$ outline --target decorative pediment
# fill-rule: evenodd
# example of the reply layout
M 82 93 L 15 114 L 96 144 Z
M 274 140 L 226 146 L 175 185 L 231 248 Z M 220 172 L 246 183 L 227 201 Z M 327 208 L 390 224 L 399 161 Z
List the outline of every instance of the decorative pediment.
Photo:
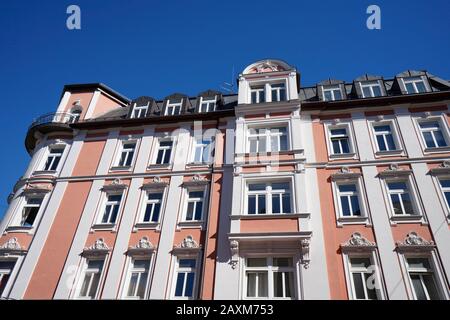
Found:
M 27 185 L 27 187 L 20 193 L 25 196 L 36 195 L 40 195 L 45 194 L 51 191 L 52 189 L 52 185 L 50 184 L 39 184 L 35 183 L 31 184 L 31 183 Z
M 4 244 L 0 245 L 0 255 L 11 254 L 16 253 L 22 253 L 26 252 L 26 250 L 22 248 L 16 237 L 11 237 L 13 238 L 8 239 Z
M 167 182 L 162 180 L 161 177 L 157 176 L 156 176 L 151 180 L 153 181 L 143 184 L 141 188 L 144 190 L 151 189 L 161 189 L 165 188 L 168 184 Z
M 442 164 L 438 167 L 434 168 L 430 170 L 433 175 L 446 175 L 450 174 L 450 160 L 446 160 L 442 162 Z
M 85 247 L 83 251 L 83 255 L 97 255 L 106 254 L 111 250 L 105 242 L 103 238 L 98 238 L 91 246 L 87 247 Z
M 397 247 L 398 250 L 403 251 L 427 251 L 431 250 L 435 248 L 435 245 L 433 241 L 428 241 L 424 239 L 415 232 L 409 232 L 403 242 L 398 242 L 396 243 Z
M 147 237 L 144 237 L 139 240 L 137 244 L 133 246 L 130 246 L 127 252 L 130 255 L 146 255 L 150 254 L 155 250 L 155 246 L 151 243 Z
M 351 236 L 349 240 L 345 243 L 341 244 L 341 249 L 344 251 L 355 251 L 372 250 L 376 248 L 376 244 L 368 240 L 359 233 L 355 231 Z
M 107 185 L 104 185 L 102 188 L 103 191 L 121 191 L 127 188 L 127 185 L 123 183 L 121 179 L 117 178 L 118 179 L 114 179 L 111 184 Z
M 176 252 L 195 251 L 197 251 L 201 249 L 201 245 L 200 245 L 195 241 L 191 235 L 188 235 L 187 237 L 183 239 L 180 243 L 173 248 L 173 251 Z
M 282 61 L 278 60 L 266 59 L 268 60 L 264 60 L 258 61 L 252 64 L 245 68 L 245 69 L 242 74 L 255 74 L 260 73 L 277 72 L 290 70 L 294 69 L 286 63 Z
M 379 175 L 381 178 L 390 177 L 400 177 L 409 176 L 412 172 L 412 170 L 403 169 L 399 168 L 398 164 L 394 163 L 392 163 L 387 169 L 379 173 Z
M 332 180 L 336 181 L 337 180 L 353 180 L 358 179 L 361 175 L 361 173 L 355 172 L 351 172 L 351 171 L 348 166 L 343 166 L 338 172 L 331 175 Z
M 210 181 L 203 177 L 204 176 L 199 175 L 195 175 L 190 179 L 192 180 L 183 182 L 183 186 L 190 186 L 205 185 L 209 183 Z

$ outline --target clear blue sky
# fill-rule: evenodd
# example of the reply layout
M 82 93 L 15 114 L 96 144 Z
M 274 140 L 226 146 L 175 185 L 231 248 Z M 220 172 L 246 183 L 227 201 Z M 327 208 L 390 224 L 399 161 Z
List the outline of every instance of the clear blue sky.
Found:
M 0 128 L 3 139 L 2 156 L 0 160 L 3 176 L 0 186 L 0 218 L 7 207 L 6 199 L 16 181 L 24 172 L 30 159 L 24 148 L 24 139 L 28 126 L 35 117 L 55 110 L 63 85 L 71 83 L 102 82 L 130 98 L 145 95 L 161 98 L 175 91 L 192 95 L 209 88 L 218 89 L 223 81 L 230 81 L 233 66 L 237 73 L 254 60 L 271 57 L 282 59 L 297 67 L 301 73 L 303 86 L 310 85 L 329 77 L 350 81 L 361 74 L 368 73 L 390 77 L 406 69 L 425 69 L 446 79 L 450 79 L 450 2 L 446 0 L 408 1 L 355 0 L 337 1 L 264 1 L 211 1 L 131 0 L 125 1 L 72 1 L 0 1 L 0 88 L 3 114 L 0 118 Z M 66 7 L 75 3 L 81 7 L 81 30 L 69 31 L 66 27 Z M 371 3 L 381 7 L 381 30 L 367 30 L 366 25 L 366 9 Z

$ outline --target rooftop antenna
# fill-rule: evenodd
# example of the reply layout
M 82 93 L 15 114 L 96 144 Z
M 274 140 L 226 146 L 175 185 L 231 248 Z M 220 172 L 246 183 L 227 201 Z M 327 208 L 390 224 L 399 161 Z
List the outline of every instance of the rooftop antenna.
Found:
M 232 69 L 231 80 L 230 82 L 223 82 L 223 83 L 220 88 L 228 93 L 233 94 L 235 93 L 234 86 L 235 69 L 233 65 Z

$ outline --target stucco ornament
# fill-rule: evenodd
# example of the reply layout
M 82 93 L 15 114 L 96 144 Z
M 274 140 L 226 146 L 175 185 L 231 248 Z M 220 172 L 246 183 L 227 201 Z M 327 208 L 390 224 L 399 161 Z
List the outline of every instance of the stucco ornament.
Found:
M 301 260 L 305 269 L 308 269 L 310 264 L 310 245 L 311 241 L 308 237 L 307 239 L 302 239 L 301 242 L 301 253 L 302 255 Z
M 90 246 L 85 248 L 84 251 L 105 251 L 109 250 L 109 248 L 107 244 L 105 243 L 103 238 L 99 238 Z
M 162 181 L 160 176 L 156 176 L 153 178 L 153 182 L 156 183 L 161 183 Z
M 361 235 L 360 233 L 356 232 L 352 234 L 350 238 L 344 245 L 345 246 L 375 246 L 375 244 L 371 242 Z
M 197 242 L 195 241 L 191 235 L 188 236 L 182 240 L 182 242 L 176 247 L 179 248 L 187 248 L 189 249 L 194 248 L 199 248 L 199 246 Z
M 153 244 L 149 241 L 147 237 L 142 237 L 135 246 L 130 247 L 130 249 L 152 249 L 154 248 Z
M 7 240 L 4 244 L 0 246 L 0 250 L 22 250 L 22 248 L 20 244 L 17 239 L 18 238 L 13 237 Z
M 416 232 L 412 232 L 408 233 L 404 241 L 398 244 L 403 245 L 417 246 L 426 245 L 424 246 L 434 245 L 434 242 L 432 241 L 428 241 L 419 236 Z
M 276 64 L 271 61 L 265 61 L 253 67 L 250 71 L 250 73 L 260 73 L 269 72 L 282 71 L 285 69 L 283 68 L 277 64 Z
M 231 257 L 230 264 L 233 270 L 234 269 L 235 269 L 237 265 L 238 261 L 239 251 L 239 242 L 236 240 L 232 240 L 231 242 L 230 240 L 230 245 Z

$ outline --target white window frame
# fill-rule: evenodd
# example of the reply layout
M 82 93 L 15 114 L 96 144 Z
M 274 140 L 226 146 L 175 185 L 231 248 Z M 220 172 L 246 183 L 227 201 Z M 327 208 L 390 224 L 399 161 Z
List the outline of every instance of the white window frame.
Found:
M 204 113 L 216 111 L 217 103 L 217 95 L 215 95 L 214 98 L 210 98 L 200 97 L 199 108 L 199 113 Z M 206 104 L 206 110 L 203 110 L 203 104 Z M 212 105 L 212 109 L 211 107 Z
M 392 118 L 386 118 L 386 117 L 382 120 L 378 120 L 374 119 L 368 120 L 369 125 L 370 129 L 370 136 L 372 143 L 375 156 L 376 157 L 394 156 L 405 155 L 405 151 L 400 133 L 396 120 Z M 379 150 L 378 142 L 376 137 L 377 135 L 375 129 L 378 126 L 389 126 L 391 130 L 392 135 L 396 149 L 394 150 L 387 150 L 383 151 Z
M 149 299 L 149 296 L 152 278 L 152 272 L 154 261 L 154 256 L 153 252 L 149 255 L 131 255 L 127 257 L 125 276 L 123 279 L 120 297 L 127 300 L 144 300 Z M 128 291 L 130 283 L 132 273 L 136 270 L 134 267 L 134 260 L 147 260 L 149 264 L 146 285 L 144 291 L 144 298 L 140 298 L 136 296 L 127 296 Z
M 119 139 L 119 142 L 115 158 L 114 165 L 111 169 L 112 170 L 128 170 L 128 171 L 132 169 L 135 163 L 139 149 L 139 140 L 137 139 Z M 126 145 L 128 144 L 132 144 L 134 143 L 135 144 L 134 153 L 133 152 L 133 157 L 129 166 L 124 165 L 120 165 L 120 161 L 122 156 L 122 153 L 126 150 Z M 127 158 L 129 156 L 129 152 L 128 151 L 128 155 Z M 127 149 L 130 150 L 132 149 Z
M 252 84 L 250 84 L 250 88 L 249 103 L 254 104 L 266 103 L 267 101 L 267 96 L 266 89 L 264 84 L 256 83 Z M 252 99 L 252 94 L 253 92 L 257 92 L 256 96 L 256 100 L 254 103 Z M 264 100 L 265 101 L 260 101 L 260 92 L 263 92 Z
M 141 200 L 140 210 L 138 216 L 135 226 L 137 228 L 155 227 L 159 226 L 163 215 L 165 210 L 166 200 L 166 188 L 162 187 L 156 188 L 149 188 L 142 191 Z M 158 221 L 154 222 L 151 221 L 145 222 L 143 220 L 145 216 L 146 208 L 149 201 L 148 199 L 148 195 L 154 193 L 161 193 L 162 195 L 160 210 Z
M 363 98 L 371 98 L 382 97 L 384 94 L 382 88 L 382 86 L 378 80 L 368 80 L 370 81 L 365 81 L 359 82 L 361 91 L 361 94 Z M 376 97 L 373 89 L 373 87 L 377 87 L 375 86 L 379 87 L 381 95 Z M 370 92 L 370 96 L 365 96 L 364 92 L 364 88 L 369 88 Z
M 433 178 L 439 198 L 442 204 L 442 207 L 446 215 L 446 218 L 450 224 L 450 205 L 447 201 L 444 193 L 446 192 L 450 192 L 450 187 L 446 188 L 442 187 L 440 180 L 449 180 L 450 182 L 450 175 L 444 174 L 438 174 L 433 177 Z
M 327 86 L 322 86 L 322 95 L 323 101 L 335 101 L 344 100 L 344 96 L 340 85 L 325 85 Z M 325 96 L 325 92 L 331 92 L 332 99 L 331 100 L 327 100 Z M 340 99 L 336 99 L 335 95 L 335 91 L 339 91 L 341 95 L 341 97 Z
M 327 143 L 328 156 L 330 160 L 335 159 L 357 159 L 357 148 L 352 125 L 350 121 L 343 121 L 338 123 L 328 122 L 324 122 L 325 135 Z M 335 129 L 346 129 L 349 145 L 349 153 L 338 154 L 334 154 L 333 150 L 331 130 Z
M 430 88 L 427 80 L 425 76 L 412 76 L 410 77 L 406 77 L 402 78 L 402 80 L 405 92 L 407 92 L 407 94 L 414 94 L 425 93 L 430 91 Z M 421 82 L 423 83 L 425 88 L 425 92 L 419 92 L 416 84 L 417 82 Z M 406 84 L 408 84 L 410 83 L 413 85 L 414 89 L 415 92 L 409 93 L 407 90 Z M 419 79 L 420 77 L 420 81 Z
M 242 257 L 242 275 L 243 279 L 242 282 L 242 298 L 245 300 L 295 300 L 299 296 L 298 285 L 299 278 L 298 274 L 297 261 L 297 256 L 293 255 L 279 254 L 273 256 L 271 255 L 263 254 L 259 255 L 255 254 L 247 255 Z M 267 272 L 268 278 L 268 297 L 247 297 L 247 291 L 248 281 L 247 272 L 250 271 L 260 271 Z M 274 297 L 274 285 L 273 276 L 275 272 L 292 272 L 293 276 L 292 291 L 293 289 L 293 297 Z M 292 267 L 273 267 L 273 258 L 288 258 L 292 259 Z M 266 267 L 247 267 L 247 259 L 251 259 L 253 258 L 259 258 L 266 259 Z
M 176 141 L 175 137 L 155 137 L 155 141 L 156 141 L 155 145 L 152 159 L 151 164 L 153 166 L 170 166 L 173 164 L 175 153 Z M 156 162 L 160 148 L 160 143 L 162 142 L 166 142 L 170 141 L 172 142 L 170 159 L 168 163 L 158 164 Z M 167 147 L 166 150 L 168 149 Z
M 195 254 L 184 254 L 176 255 L 172 256 L 172 265 L 173 265 L 171 278 L 171 282 L 170 299 L 179 300 L 196 300 L 199 294 L 198 289 L 199 291 L 199 273 L 202 269 L 203 266 L 201 264 L 202 260 L 201 258 L 201 254 L 197 253 Z M 195 276 L 194 275 L 193 297 L 177 297 L 175 296 L 177 280 L 178 272 L 180 271 L 179 262 L 182 259 L 191 259 L 196 261 L 194 270 Z M 186 269 L 187 270 L 181 269 L 182 272 L 190 272 Z
M 407 259 L 410 258 L 423 258 L 428 259 L 431 267 L 432 267 L 437 288 L 442 299 L 449 300 L 450 298 L 450 294 L 446 282 L 443 271 L 439 262 L 438 253 L 434 250 L 420 250 L 422 251 L 410 252 L 398 252 L 401 267 L 406 284 L 407 292 L 410 299 L 416 299 L 415 291 L 413 287 L 412 281 L 410 277 Z
M 276 82 L 270 83 L 270 102 L 281 102 L 286 101 L 288 100 L 287 91 L 287 83 L 284 81 L 280 82 Z M 281 91 L 283 90 L 285 91 L 285 95 L 284 100 L 281 100 Z M 275 90 L 276 92 L 277 98 L 275 101 L 272 99 L 272 95 Z M 283 87 L 274 87 L 274 85 L 283 85 Z M 266 101 L 268 100 L 267 97 L 267 93 L 266 96 Z
M 103 287 L 105 275 L 106 274 L 105 270 L 107 267 L 108 258 L 109 254 L 102 254 L 98 256 L 93 255 L 89 255 L 82 258 L 81 264 L 76 279 L 76 284 L 72 293 L 72 298 L 78 300 L 95 300 L 99 298 L 100 289 Z M 81 297 L 80 294 L 86 273 L 88 269 L 88 262 L 94 260 L 103 260 L 103 264 L 102 269 L 100 273 L 99 281 L 95 297 L 92 298 L 88 297 Z
M 382 177 L 381 181 L 383 186 L 382 190 L 385 198 L 385 201 L 391 222 L 391 224 L 401 223 L 420 222 L 424 223 L 426 222 L 424 213 L 421 202 L 420 203 L 418 193 L 412 174 L 405 176 Z M 391 201 L 390 194 L 387 183 L 391 182 L 405 182 L 408 188 L 409 193 L 412 204 L 415 214 L 395 215 L 394 212 L 393 206 Z
M 354 179 L 343 179 L 335 180 L 332 182 L 335 210 L 337 225 L 340 226 L 347 224 L 370 224 L 370 219 L 366 195 L 363 181 L 361 177 Z M 342 212 L 339 187 L 341 185 L 347 185 L 352 184 L 356 185 L 358 195 L 358 199 L 361 212 L 361 216 L 344 216 Z
M 423 117 L 413 116 L 413 120 L 415 124 L 415 128 L 418 135 L 421 147 L 424 154 L 429 154 L 442 152 L 446 152 L 450 151 L 450 133 L 449 128 L 447 122 L 445 118 L 445 114 L 439 114 L 435 113 L 429 116 Z M 434 148 L 427 147 L 420 125 L 420 124 L 424 122 L 438 122 L 443 135 L 446 142 L 448 146 L 442 147 L 432 147 Z
M 369 258 L 371 262 L 375 267 L 375 279 L 377 288 L 376 289 L 378 300 L 384 300 L 387 298 L 384 286 L 383 287 L 382 274 L 378 255 L 376 250 L 371 250 L 367 252 L 346 252 L 342 254 L 342 258 L 343 258 L 346 283 L 348 291 L 348 295 L 350 300 L 362 300 L 360 299 L 356 299 L 356 295 L 354 287 L 353 279 L 352 274 L 352 268 L 350 262 L 350 258 Z
M 172 103 L 168 100 L 166 105 L 165 112 L 165 116 L 174 116 L 179 115 L 182 113 L 182 109 L 183 103 L 184 98 L 181 98 L 180 102 L 176 102 Z M 179 106 L 179 113 L 175 113 L 175 111 Z M 169 113 L 169 108 L 172 108 L 172 112 Z
M 295 192 L 294 181 L 292 177 L 288 176 L 289 177 L 271 177 L 255 179 L 253 178 L 249 178 L 245 179 L 243 184 L 244 188 L 244 208 L 243 215 L 247 217 L 273 216 L 275 217 L 280 216 L 291 215 L 297 213 L 296 209 Z M 271 185 L 275 183 L 288 183 L 290 187 L 290 197 L 291 213 L 272 213 L 272 200 Z M 265 190 L 257 193 L 265 194 L 266 206 L 266 213 L 262 214 L 248 214 L 248 210 L 249 187 L 250 184 L 265 184 L 266 186 Z
M 42 171 L 44 171 L 57 172 L 61 167 L 64 154 L 66 147 L 65 145 L 59 144 L 55 144 L 57 145 L 52 145 L 48 146 L 47 153 L 47 155 L 45 159 L 44 164 Z M 58 164 L 55 169 L 50 169 L 53 165 L 58 154 L 59 156 L 59 160 Z M 52 157 L 52 158 L 49 170 L 45 168 L 47 162 L 50 157 Z M 51 151 L 55 149 L 62 149 L 62 153 L 56 153 L 53 151 Z
M 182 212 L 181 219 L 178 224 L 178 227 L 193 225 L 203 225 L 206 221 L 206 217 L 208 216 L 209 208 L 209 184 L 198 186 L 190 186 L 183 188 L 182 204 Z M 189 192 L 202 191 L 203 193 L 203 200 L 201 218 L 200 220 L 186 220 L 188 206 L 190 198 L 189 197 Z
M 149 105 L 150 104 L 144 105 L 138 105 L 136 104 L 133 108 L 131 115 L 131 117 L 132 119 L 145 118 L 146 115 L 148 111 Z
M 51 174 L 55 175 L 60 172 L 64 163 L 70 148 L 70 144 L 65 141 L 55 140 L 49 140 L 46 145 L 43 149 L 41 154 L 33 170 L 33 175 L 51 175 Z M 46 171 L 44 170 L 51 148 L 57 148 L 59 147 L 64 148 L 60 161 L 59 161 L 57 169 L 53 171 Z
M 193 141 L 191 161 L 191 163 L 198 164 L 209 164 L 213 163 L 214 159 L 215 143 L 215 138 L 216 137 L 212 136 L 207 137 L 203 135 L 198 137 L 194 136 Z M 204 146 L 202 148 L 202 155 L 204 154 L 206 146 L 209 146 L 209 151 L 208 155 L 209 159 L 200 161 L 195 160 L 197 148 L 200 146 Z M 209 144 L 204 144 L 203 141 L 209 141 Z M 201 143 L 198 142 L 201 141 Z
M 28 194 L 21 197 L 22 198 L 14 210 L 14 214 L 12 215 L 7 227 L 5 231 L 10 232 L 26 232 L 30 234 L 34 233 L 38 227 L 40 223 L 41 218 L 45 210 L 47 205 L 48 197 L 49 193 L 38 193 L 34 194 Z M 39 211 L 37 213 L 32 227 L 22 226 L 21 222 L 23 215 L 23 211 L 26 205 L 29 198 L 42 198 Z
M 250 148 L 251 143 L 250 142 L 250 138 L 256 136 L 263 136 L 258 134 L 251 134 L 251 130 L 265 129 L 266 131 L 265 135 L 266 139 L 266 151 L 262 152 L 251 153 L 252 154 L 261 154 L 274 153 L 287 152 L 292 150 L 292 147 L 290 133 L 291 132 L 289 123 L 288 123 L 284 122 L 273 122 L 262 125 L 262 124 L 258 125 L 248 124 L 246 129 L 245 138 L 245 152 L 250 154 Z M 276 128 L 286 128 L 287 150 L 273 151 L 271 149 L 271 139 L 272 135 L 271 130 Z M 282 137 L 280 133 L 273 133 L 274 136 Z
M 123 189 L 119 191 L 108 191 L 102 192 L 100 204 L 98 207 L 97 213 L 94 225 L 91 227 L 95 229 L 101 228 L 100 229 L 106 228 L 107 229 L 113 228 L 117 225 L 121 218 L 122 211 L 126 198 L 126 194 Z M 116 221 L 113 223 L 108 222 L 104 223 L 102 221 L 103 215 L 105 211 L 106 207 L 108 203 L 108 197 L 113 195 L 121 195 L 121 199 L 119 205 Z
M 0 300 L 2 298 L 8 298 L 11 290 L 19 271 L 21 265 L 24 258 L 24 255 L 20 255 L 7 253 L 7 255 L 3 256 L 4 255 L 0 255 L 0 261 L 10 261 L 14 262 L 14 267 L 10 270 L 9 274 L 9 278 L 3 291 L 0 296 Z M 0 270 L 0 281 L 1 279 L 1 274 L 2 272 Z

